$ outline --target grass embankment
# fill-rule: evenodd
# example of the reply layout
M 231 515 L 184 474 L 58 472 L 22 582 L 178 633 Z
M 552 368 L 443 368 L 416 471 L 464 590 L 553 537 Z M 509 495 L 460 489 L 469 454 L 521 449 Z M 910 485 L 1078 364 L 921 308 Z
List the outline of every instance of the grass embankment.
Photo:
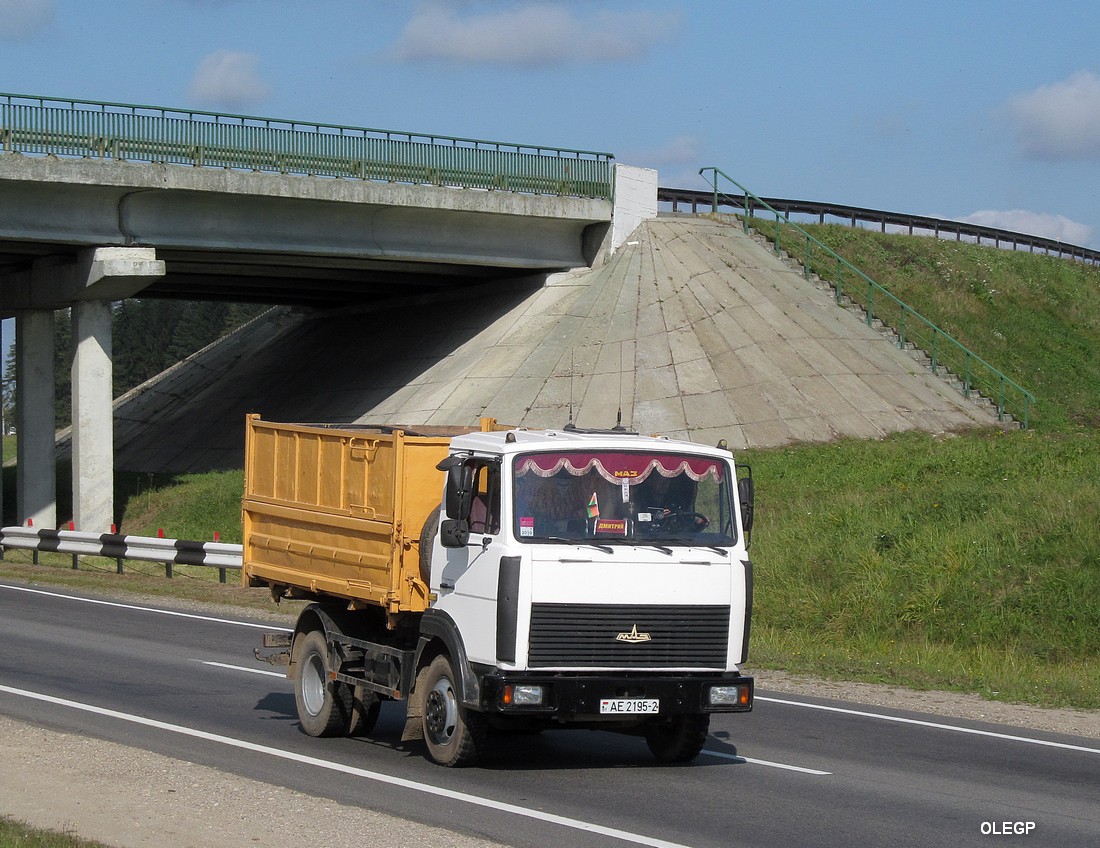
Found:
M 756 606 L 751 656 L 753 665 L 831 676 L 922 687 L 962 689 L 1009 701 L 1100 708 L 1100 458 L 1100 442 L 1094 433 L 1040 433 L 1033 431 L 940 437 L 908 433 L 878 442 L 849 442 L 749 454 L 757 480 L 758 520 L 752 554 L 756 569 Z
M 978 692 L 992 698 L 1041 704 L 1100 708 L 1100 354 L 1100 270 L 1045 257 L 918 237 L 894 236 L 829 226 L 811 229 L 871 276 L 1037 395 L 1033 429 L 1025 432 L 976 432 L 944 437 L 908 433 L 878 441 L 851 441 L 745 453 L 757 478 L 758 516 L 752 553 L 757 575 L 750 668 L 780 668 L 841 678 Z M 224 541 L 239 541 L 240 472 L 166 479 L 130 477 L 120 480 L 124 532 L 201 539 L 219 530 Z M 83 588 L 111 587 L 272 608 L 264 592 L 214 585 L 214 571 L 176 569 L 186 579 L 166 581 L 161 566 L 127 563 L 127 578 L 114 575 L 114 561 L 86 562 L 73 573 L 62 556 L 51 569 L 27 565 L 30 555 L 10 550 L 0 575 L 68 581 Z
M 909 433 L 878 442 L 851 442 L 749 453 L 758 475 L 759 523 L 755 552 L 758 580 L 754 663 L 840 677 L 967 690 L 1005 700 L 1100 708 L 1100 485 L 1100 269 L 1055 258 L 931 238 L 876 233 L 835 225 L 812 225 L 806 229 L 885 288 L 1034 393 L 1038 398 L 1029 432 L 961 434 L 947 439 Z

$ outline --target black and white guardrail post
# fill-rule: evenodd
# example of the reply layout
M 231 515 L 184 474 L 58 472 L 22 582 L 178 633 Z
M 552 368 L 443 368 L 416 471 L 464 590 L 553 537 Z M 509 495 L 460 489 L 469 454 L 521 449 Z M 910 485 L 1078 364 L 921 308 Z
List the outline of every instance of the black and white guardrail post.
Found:
M 76 569 L 76 557 L 82 555 L 115 558 L 118 562 L 118 571 L 122 574 L 122 560 L 129 559 L 165 563 L 166 577 L 172 577 L 172 565 L 206 566 L 218 568 L 220 582 L 226 583 L 226 569 L 240 569 L 242 565 L 242 546 L 238 544 L 179 540 L 164 538 L 123 535 L 112 533 L 102 534 L 71 530 L 58 530 L 16 526 L 0 528 L 0 547 L 73 554 Z

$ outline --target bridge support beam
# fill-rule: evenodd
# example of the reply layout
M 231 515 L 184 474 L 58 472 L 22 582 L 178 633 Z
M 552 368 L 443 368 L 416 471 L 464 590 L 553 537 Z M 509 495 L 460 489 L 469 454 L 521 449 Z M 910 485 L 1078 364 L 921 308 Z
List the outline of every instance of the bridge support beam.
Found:
M 55 345 L 54 330 L 54 311 L 46 309 L 21 311 L 16 317 L 16 376 L 18 396 L 16 425 L 18 433 L 16 511 L 18 523 L 25 524 L 29 520 L 37 527 L 55 529 L 57 523 L 54 436 L 56 426 L 54 368 Z

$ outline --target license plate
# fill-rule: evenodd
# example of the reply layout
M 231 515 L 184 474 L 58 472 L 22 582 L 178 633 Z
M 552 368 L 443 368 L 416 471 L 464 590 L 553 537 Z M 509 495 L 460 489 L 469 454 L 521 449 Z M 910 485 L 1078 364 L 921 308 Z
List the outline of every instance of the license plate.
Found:
M 600 714 L 655 714 L 659 712 L 659 699 L 600 699 Z

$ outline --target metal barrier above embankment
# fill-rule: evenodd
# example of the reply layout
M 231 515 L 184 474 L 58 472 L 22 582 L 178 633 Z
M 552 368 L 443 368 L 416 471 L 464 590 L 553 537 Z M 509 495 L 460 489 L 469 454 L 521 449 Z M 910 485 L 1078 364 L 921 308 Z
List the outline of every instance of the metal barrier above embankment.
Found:
M 734 192 L 716 192 L 712 189 L 695 189 L 659 187 L 657 191 L 658 203 L 670 204 L 673 212 L 679 212 L 681 205 L 698 214 L 701 209 L 717 213 L 724 209 L 739 212 L 747 208 L 753 213 L 770 210 L 780 212 L 789 220 L 791 215 L 802 215 L 817 219 L 817 223 L 842 223 L 854 227 L 877 227 L 883 232 L 893 231 L 970 241 L 1006 249 L 1037 253 L 1100 265 L 1100 250 L 1071 244 L 1054 239 L 963 221 L 862 207 L 839 203 L 770 197 L 757 198 Z
M 552 195 L 612 199 L 612 154 L 602 152 L 444 136 L 150 106 L 0 93 L 0 152 L 164 163 Z

